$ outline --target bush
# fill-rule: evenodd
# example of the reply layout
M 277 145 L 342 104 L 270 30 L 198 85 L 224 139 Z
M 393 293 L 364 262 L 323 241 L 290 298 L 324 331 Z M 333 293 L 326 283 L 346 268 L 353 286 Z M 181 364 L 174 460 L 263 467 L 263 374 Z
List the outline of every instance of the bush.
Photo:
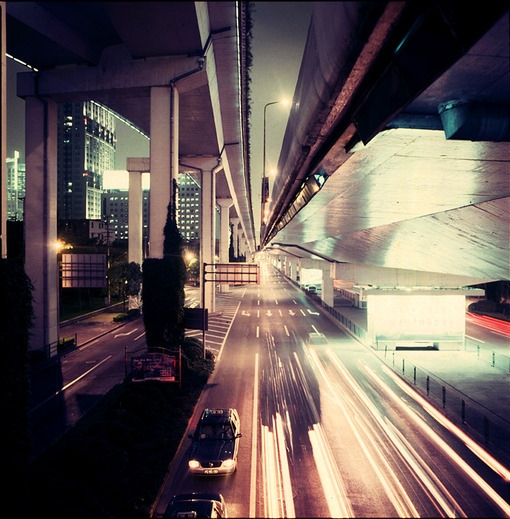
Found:
M 32 490 L 29 502 L 33 509 L 28 512 L 30 517 L 50 516 L 54 519 L 65 518 L 121 518 L 146 519 L 150 517 L 150 510 L 163 482 L 169 465 L 183 437 L 197 401 L 214 366 L 212 359 L 202 359 L 201 341 L 185 341 L 187 367 L 180 387 L 176 384 L 156 381 L 128 382 L 117 385 L 58 442 L 32 464 L 31 473 Z

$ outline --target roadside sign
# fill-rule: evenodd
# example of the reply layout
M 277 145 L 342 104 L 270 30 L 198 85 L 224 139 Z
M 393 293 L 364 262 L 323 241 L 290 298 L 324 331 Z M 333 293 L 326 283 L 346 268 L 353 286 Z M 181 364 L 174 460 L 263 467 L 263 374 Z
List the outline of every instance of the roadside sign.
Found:
M 187 329 L 208 330 L 208 308 L 184 308 L 185 315 L 184 318 L 184 327 Z
M 176 357 L 167 354 L 159 353 L 147 353 L 147 354 L 131 358 L 131 369 L 132 381 L 156 380 L 168 382 L 176 382 Z
M 228 263 L 204 264 L 204 277 L 206 282 L 213 281 L 221 283 L 242 284 L 260 284 L 260 265 L 257 263 L 246 263 L 242 262 L 234 263 Z

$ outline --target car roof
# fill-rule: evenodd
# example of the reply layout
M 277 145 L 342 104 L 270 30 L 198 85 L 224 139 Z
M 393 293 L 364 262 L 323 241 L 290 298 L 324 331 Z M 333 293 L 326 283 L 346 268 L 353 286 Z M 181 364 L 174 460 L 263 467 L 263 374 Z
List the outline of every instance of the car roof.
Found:
M 311 344 L 328 344 L 328 342 L 327 338 L 324 333 L 317 332 L 313 332 L 308 334 L 308 342 Z
M 213 409 L 207 408 L 203 411 L 200 421 L 203 423 L 222 423 L 229 419 L 234 413 L 234 410 L 231 408 L 217 408 Z
M 225 513 L 224 504 L 224 499 L 222 495 L 218 493 L 189 493 L 185 494 L 179 494 L 173 496 L 164 514 L 164 518 L 179 517 L 213 517 L 215 502 L 222 515 Z

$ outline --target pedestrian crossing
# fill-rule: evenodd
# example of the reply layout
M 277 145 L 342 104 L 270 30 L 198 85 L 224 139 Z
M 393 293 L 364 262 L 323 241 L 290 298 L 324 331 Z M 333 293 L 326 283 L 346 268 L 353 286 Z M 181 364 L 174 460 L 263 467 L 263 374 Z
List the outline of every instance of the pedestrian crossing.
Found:
M 215 312 L 208 312 L 208 329 L 205 333 L 206 350 L 210 350 L 214 357 L 217 357 L 227 335 L 238 308 L 240 297 L 239 290 L 244 290 L 244 287 L 232 287 L 229 292 L 220 292 L 216 294 L 216 305 Z M 204 332 L 200 330 L 186 329 L 185 336 L 197 338 L 201 341 L 203 340 Z M 191 307 L 199 307 L 199 301 L 194 296 L 186 297 L 186 306 Z

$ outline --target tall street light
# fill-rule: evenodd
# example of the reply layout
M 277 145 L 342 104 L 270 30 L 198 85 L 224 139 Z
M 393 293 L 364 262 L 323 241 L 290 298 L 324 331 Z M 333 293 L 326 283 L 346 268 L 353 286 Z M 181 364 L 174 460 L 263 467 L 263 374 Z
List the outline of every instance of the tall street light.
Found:
M 264 106 L 263 131 L 263 166 L 262 164 L 263 171 L 262 178 L 261 201 L 261 219 L 260 226 L 261 224 L 260 237 L 260 246 L 262 246 L 262 240 L 264 235 L 265 225 L 265 205 L 268 200 L 269 194 L 269 180 L 266 174 L 266 137 L 267 115 L 267 108 L 272 105 L 282 103 L 287 105 L 287 100 L 280 100 L 267 103 Z

